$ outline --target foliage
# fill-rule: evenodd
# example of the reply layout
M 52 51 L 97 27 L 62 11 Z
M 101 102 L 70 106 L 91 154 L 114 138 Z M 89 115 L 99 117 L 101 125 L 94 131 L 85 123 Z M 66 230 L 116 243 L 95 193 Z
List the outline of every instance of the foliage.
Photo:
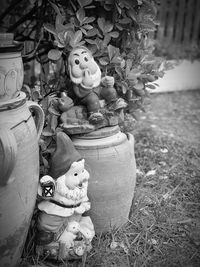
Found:
M 24 56 L 24 62 L 29 61 L 35 57 L 43 66 L 50 61 L 55 70 L 51 75 L 47 75 L 43 67 L 44 74 L 41 81 L 41 91 L 42 97 L 51 92 L 58 91 L 62 88 L 70 90 L 67 86 L 68 82 L 66 58 L 70 50 L 77 45 L 85 45 L 92 51 L 94 56 L 101 68 L 103 75 L 107 74 L 115 76 L 116 86 L 119 93 L 129 104 L 127 111 L 132 113 L 136 108 L 141 107 L 145 96 L 148 95 L 147 88 L 154 89 L 157 83 L 152 84 L 158 77 L 162 77 L 163 71 L 159 69 L 162 62 L 162 58 L 153 56 L 154 45 L 152 41 L 149 37 L 150 32 L 154 31 L 157 25 L 156 16 L 156 7 L 153 1 L 149 0 L 86 0 L 64 1 L 65 0 L 54 1 L 38 0 L 40 1 L 30 0 L 28 3 L 22 0 L 15 3 L 17 1 L 11 1 L 7 14 L 0 15 L 4 20 L 4 31 L 15 31 L 15 39 L 28 42 L 30 47 L 30 42 L 33 49 Z M 22 9 L 24 12 L 22 17 L 21 15 Z
M 148 89 L 152 89 L 156 88 L 156 80 L 164 74 L 163 70 L 166 66 L 161 57 L 153 56 L 154 44 L 150 36 L 151 32 L 155 31 L 157 25 L 156 16 L 156 6 L 153 0 L 76 0 L 72 1 L 60 0 L 31 0 L 27 1 L 23 0 L 18 1 L 12 0 L 5 11 L 0 15 L 2 22 L 1 31 L 15 32 L 15 38 L 16 40 L 25 42 L 25 53 L 23 57 L 25 69 L 29 67 L 28 63 L 35 59 L 40 63 L 39 74 L 31 78 L 24 81 L 30 86 L 29 95 L 31 99 L 40 103 L 44 109 L 47 123 L 55 124 L 55 120 L 49 121 L 49 113 L 57 114 L 57 110 L 52 107 L 49 110 L 49 104 L 52 100 L 57 98 L 60 92 L 64 90 L 71 96 L 71 85 L 67 69 L 67 57 L 72 48 L 78 45 L 85 45 L 91 50 L 102 71 L 102 75 L 112 75 L 115 79 L 115 86 L 119 95 L 127 101 L 128 105 L 125 111 L 125 120 L 131 116 L 136 116 L 135 112 L 138 108 L 143 109 L 144 101 L 148 94 Z M 41 146 L 43 153 L 50 154 L 52 149 L 51 144 L 51 133 L 47 133 L 44 139 L 41 139 Z M 48 157 L 42 157 L 43 161 L 42 166 L 48 167 Z
M 55 61 L 60 59 L 62 55 L 67 56 L 70 50 L 77 45 L 86 45 L 93 53 L 101 68 L 103 74 L 113 75 L 115 78 L 115 85 L 119 93 L 129 104 L 127 112 L 132 113 L 138 106 L 142 107 L 143 99 L 148 93 L 146 89 L 149 88 L 154 89 L 157 84 L 152 84 L 157 78 L 162 76 L 163 72 L 158 70 L 163 60 L 152 55 L 154 46 L 148 36 L 151 31 L 154 31 L 157 23 L 155 19 L 156 15 L 156 9 L 154 3 L 148 0 L 140 1 L 127 1 L 123 0 L 115 1 L 110 0 L 102 1 L 80 1 L 72 2 L 66 4 L 63 0 L 56 5 L 52 3 L 52 7 L 56 13 L 55 24 L 44 24 L 44 28 L 51 34 L 52 42 L 54 42 L 54 48 L 49 51 L 48 56 L 50 60 Z

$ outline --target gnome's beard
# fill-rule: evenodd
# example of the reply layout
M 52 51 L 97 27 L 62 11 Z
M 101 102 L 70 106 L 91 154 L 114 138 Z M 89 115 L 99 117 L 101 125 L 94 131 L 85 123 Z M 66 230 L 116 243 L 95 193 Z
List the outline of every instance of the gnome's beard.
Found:
M 71 67 L 70 70 L 70 77 L 73 83 L 78 84 L 79 84 L 84 88 L 88 89 L 99 86 L 101 81 L 101 71 L 98 65 L 97 66 L 97 72 L 96 70 L 95 74 L 91 74 L 91 73 L 89 69 L 84 69 L 82 72 L 82 76 L 78 78 L 76 78 L 72 75 L 71 71 Z
M 59 177 L 56 182 L 56 192 L 60 195 L 64 197 L 66 197 L 67 194 L 69 190 L 67 186 L 65 184 L 65 175 L 64 175 L 60 177 Z
M 82 183 L 82 187 L 80 189 L 78 186 L 73 189 L 70 189 L 66 186 L 65 181 L 65 175 L 62 176 L 57 179 L 56 183 L 56 187 L 55 198 L 59 201 L 65 202 L 65 200 L 70 199 L 74 201 L 78 201 L 82 198 L 86 196 L 87 194 L 88 181 L 86 179 L 86 181 Z

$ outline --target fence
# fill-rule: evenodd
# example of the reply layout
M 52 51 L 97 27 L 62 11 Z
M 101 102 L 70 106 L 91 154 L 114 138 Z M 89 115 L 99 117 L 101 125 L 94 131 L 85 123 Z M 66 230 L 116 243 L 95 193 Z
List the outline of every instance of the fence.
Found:
M 200 0 L 160 0 L 158 4 L 158 20 L 160 24 L 158 27 L 154 37 L 160 44 L 160 45 L 165 47 L 171 45 L 180 45 L 188 47 L 189 46 L 198 46 L 200 43 Z

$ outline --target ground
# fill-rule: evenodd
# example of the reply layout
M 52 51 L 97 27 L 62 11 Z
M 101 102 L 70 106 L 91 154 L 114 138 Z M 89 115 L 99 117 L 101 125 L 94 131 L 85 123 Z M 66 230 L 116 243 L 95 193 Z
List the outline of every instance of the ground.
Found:
M 157 94 L 151 95 L 151 101 L 146 107 L 146 113 L 141 113 L 139 120 L 132 131 L 135 137 L 135 153 L 137 165 L 137 181 L 135 193 L 129 221 L 126 226 L 116 232 L 110 233 L 95 240 L 93 252 L 88 256 L 85 266 L 117 266 L 121 267 L 131 266 L 135 267 L 148 266 L 156 267 L 165 266 L 184 266 L 193 267 L 200 266 L 200 90 L 173 93 Z
M 135 138 L 135 153 L 137 165 L 137 181 L 129 220 L 126 225 L 119 229 L 97 237 L 93 241 L 93 248 L 91 252 L 83 261 L 60 265 L 61 266 L 79 266 L 98 267 L 96 266 L 109 267 L 113 266 L 120 267 L 140 267 L 144 266 L 151 267 L 176 267 L 174 266 L 195 267 L 200 266 L 200 90 L 173 93 L 157 94 L 152 94 L 150 103 L 146 107 L 146 113 L 139 113 L 139 120 L 134 126 L 132 132 Z M 58 266 L 56 265 L 46 265 L 49 266 Z

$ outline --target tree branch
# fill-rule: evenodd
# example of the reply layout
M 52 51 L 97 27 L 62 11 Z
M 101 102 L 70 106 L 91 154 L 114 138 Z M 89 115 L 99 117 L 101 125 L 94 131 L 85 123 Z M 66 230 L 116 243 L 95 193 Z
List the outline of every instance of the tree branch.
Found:
M 21 24 L 28 19 L 30 19 L 32 15 L 36 12 L 37 8 L 35 5 L 29 12 L 20 19 L 13 25 L 8 28 L 7 32 L 11 32 Z
M 37 57 L 40 57 L 47 54 L 49 50 L 49 48 L 48 48 L 43 51 L 42 52 L 38 52 L 37 56 L 36 54 L 33 56 L 29 57 L 25 57 L 25 59 L 23 56 L 23 62 L 25 63 L 29 62 L 33 60 Z
M 0 21 L 2 21 L 6 15 L 10 13 L 15 7 L 15 6 L 21 2 L 23 0 L 13 0 L 11 3 L 0 16 Z

